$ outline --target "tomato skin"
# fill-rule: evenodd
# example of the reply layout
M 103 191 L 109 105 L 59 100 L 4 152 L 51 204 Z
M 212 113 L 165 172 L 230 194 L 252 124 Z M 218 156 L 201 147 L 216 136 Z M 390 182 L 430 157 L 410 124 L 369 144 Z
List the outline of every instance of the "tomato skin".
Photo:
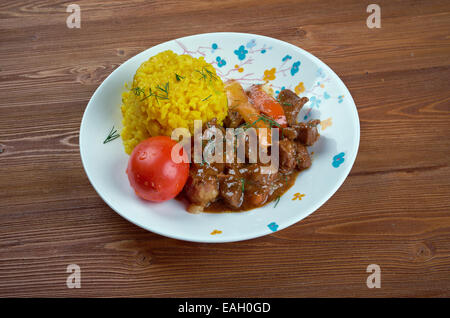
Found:
M 188 177 L 189 171 L 189 165 L 186 152 L 182 149 L 180 152 L 184 162 L 176 163 L 171 159 L 172 148 L 178 143 L 167 136 L 157 136 L 148 138 L 137 145 L 132 152 L 128 162 L 127 173 L 130 184 L 134 189 L 137 195 L 143 199 L 155 202 L 161 202 L 169 200 L 173 198 L 180 193 L 184 186 Z

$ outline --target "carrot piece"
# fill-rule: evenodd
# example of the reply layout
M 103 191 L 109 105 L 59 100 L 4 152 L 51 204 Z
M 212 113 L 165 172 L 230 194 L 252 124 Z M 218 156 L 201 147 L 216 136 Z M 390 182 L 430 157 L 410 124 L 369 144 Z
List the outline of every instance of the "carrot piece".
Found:
M 270 95 L 264 91 L 262 85 L 252 85 L 249 91 L 249 95 L 252 102 L 254 106 L 258 109 L 264 114 L 274 119 L 281 127 L 287 127 L 287 122 L 283 107 L 281 106 L 279 102 Z
M 266 128 L 267 134 L 267 138 L 262 138 L 263 135 L 260 135 L 260 142 L 264 145 L 268 146 L 271 145 L 271 126 L 261 119 L 260 111 L 254 107 L 250 102 L 240 83 L 234 80 L 230 80 L 225 83 L 225 90 L 227 94 L 228 104 L 230 109 L 237 111 L 244 119 L 246 123 L 256 128 Z

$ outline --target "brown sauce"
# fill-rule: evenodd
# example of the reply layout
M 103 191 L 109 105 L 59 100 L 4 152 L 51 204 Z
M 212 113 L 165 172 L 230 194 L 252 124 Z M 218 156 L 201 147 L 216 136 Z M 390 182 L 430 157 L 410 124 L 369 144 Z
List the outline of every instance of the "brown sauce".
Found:
M 269 194 L 268 198 L 264 204 L 258 205 L 252 204 L 248 198 L 249 193 L 244 191 L 244 199 L 243 203 L 241 207 L 237 209 L 232 209 L 220 198 L 209 205 L 210 206 L 205 207 L 204 212 L 213 213 L 227 213 L 242 212 L 247 211 L 273 203 L 277 200 L 282 197 L 284 193 L 288 191 L 295 183 L 297 177 L 300 171 L 293 171 L 292 173 L 284 175 L 285 174 L 280 174 L 280 177 L 273 183 L 280 186 L 274 186 L 273 191 Z

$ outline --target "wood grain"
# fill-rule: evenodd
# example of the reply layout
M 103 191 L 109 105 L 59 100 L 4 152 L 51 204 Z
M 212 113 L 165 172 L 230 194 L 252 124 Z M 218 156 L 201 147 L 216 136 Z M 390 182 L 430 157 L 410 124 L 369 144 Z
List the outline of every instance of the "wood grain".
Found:
M 0 296 L 106 297 L 111 296 L 182 297 L 307 297 L 353 296 L 380 297 L 446 297 L 450 296 L 450 3 L 446 1 L 377 1 L 382 10 L 382 28 L 369 30 L 365 25 L 367 1 L 264 1 L 78 1 L 82 14 L 81 29 L 69 29 L 65 26 L 67 1 L 3 1 L 0 5 L 0 263 Z M 284 40 L 307 50 L 327 63 L 346 83 L 357 105 L 361 123 L 361 143 L 357 160 L 346 182 L 328 202 L 305 220 L 272 235 L 248 241 L 215 245 L 177 241 L 144 231 L 118 216 L 98 197 L 83 171 L 78 148 L 78 132 L 84 108 L 95 89 L 117 66 L 146 48 L 171 39 L 207 31 L 230 31 L 262 34 Z M 72 263 L 80 265 L 82 272 L 82 289 L 66 288 L 66 266 Z M 367 289 L 366 266 L 379 263 L 382 271 L 382 289 Z

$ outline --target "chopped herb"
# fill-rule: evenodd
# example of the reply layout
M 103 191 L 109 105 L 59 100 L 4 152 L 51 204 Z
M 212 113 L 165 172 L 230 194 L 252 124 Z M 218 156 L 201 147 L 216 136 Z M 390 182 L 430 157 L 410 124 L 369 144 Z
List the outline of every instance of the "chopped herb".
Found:
M 259 116 L 260 120 L 261 120 L 270 126 L 275 126 L 279 128 L 281 128 L 281 125 L 275 121 L 275 120 L 270 117 L 263 114 L 260 114 Z
M 136 87 L 131 90 L 133 90 L 135 95 L 138 96 L 142 93 L 145 95 L 145 93 L 144 89 L 143 89 L 139 87 Z
M 186 78 L 182 76 L 177 74 L 178 73 L 175 73 L 176 77 L 176 80 L 179 81 L 182 79 Z
M 209 70 L 205 67 L 203 67 L 201 71 L 197 70 L 194 71 L 198 72 L 201 76 L 201 80 L 202 79 L 206 80 L 208 77 L 210 81 L 215 80 L 217 80 L 217 76 L 213 74 L 213 72 Z
M 144 98 L 140 100 L 142 101 L 148 98 L 149 97 L 153 96 L 153 93 L 151 88 L 149 88 L 149 95 L 147 96 L 146 97 L 144 93 Z
M 205 101 L 209 99 L 212 95 L 209 95 L 209 96 L 203 99 L 202 101 Z
M 259 114 L 258 117 L 253 123 L 249 124 L 247 123 L 240 126 L 237 128 L 243 128 L 244 130 L 248 130 L 247 129 L 254 126 L 257 122 L 262 121 L 269 125 L 270 127 L 274 127 L 274 126 L 279 128 L 282 129 L 281 125 L 279 124 L 274 120 L 270 117 L 263 114 Z
M 197 73 L 201 74 L 202 78 L 201 76 L 201 79 L 206 79 L 206 74 L 203 73 L 203 71 L 201 72 L 197 70 L 194 71 L 199 72 Z
M 149 95 L 146 96 L 142 99 L 140 100 L 142 101 L 152 96 L 154 96 L 158 104 L 159 104 L 159 100 L 164 99 L 170 99 L 168 98 L 169 92 L 169 82 L 167 82 L 164 86 L 164 88 L 159 85 L 156 86 L 156 89 L 160 90 L 163 94 L 157 94 L 155 91 L 154 93 L 150 87 L 149 90 Z M 143 90 L 142 91 L 143 93 Z
M 254 126 L 257 122 L 261 121 L 261 118 L 256 119 L 253 123 L 250 123 L 252 124 L 247 123 L 240 126 L 237 128 L 243 128 L 241 129 L 246 130 Z
M 105 144 L 116 139 L 121 135 L 119 134 L 117 134 L 117 130 L 114 130 L 114 126 L 113 126 L 107 137 L 104 141 L 103 144 Z
M 257 122 L 262 121 L 264 122 L 271 127 L 277 127 L 281 129 L 281 133 L 283 130 L 283 129 L 280 124 L 279 124 L 274 120 L 270 117 L 263 114 L 259 114 L 257 119 L 252 123 L 251 124 L 247 123 L 238 126 L 235 132 L 235 136 L 239 136 L 242 132 L 244 132 L 248 129 L 254 126 Z M 239 131 L 239 128 L 242 128 L 243 131 Z
M 217 80 L 216 79 L 218 78 L 213 74 L 214 73 L 205 67 L 203 68 L 210 78 L 211 79 Z
M 168 97 L 169 91 L 169 82 L 167 82 L 164 87 L 163 89 L 160 85 L 158 85 L 155 87 L 161 91 L 166 94 L 166 97 Z
M 275 209 L 278 204 L 280 200 L 280 196 L 279 196 L 275 199 L 275 203 L 274 207 Z
M 245 179 L 241 178 L 241 187 L 243 193 L 245 190 Z
M 283 102 L 282 101 L 282 105 L 288 106 L 292 106 L 292 104 L 291 103 Z

